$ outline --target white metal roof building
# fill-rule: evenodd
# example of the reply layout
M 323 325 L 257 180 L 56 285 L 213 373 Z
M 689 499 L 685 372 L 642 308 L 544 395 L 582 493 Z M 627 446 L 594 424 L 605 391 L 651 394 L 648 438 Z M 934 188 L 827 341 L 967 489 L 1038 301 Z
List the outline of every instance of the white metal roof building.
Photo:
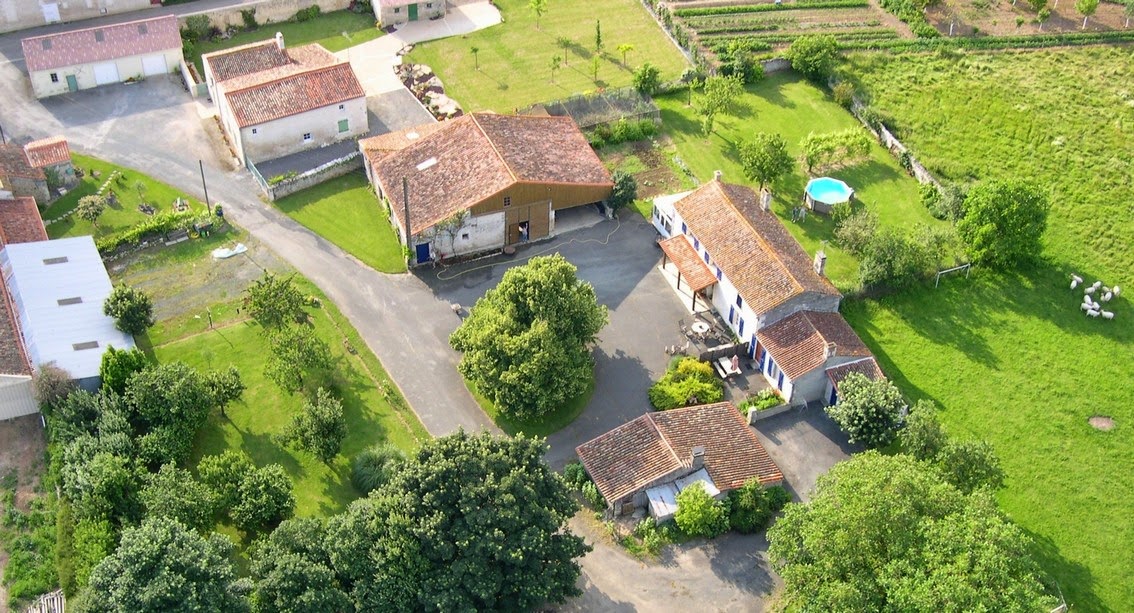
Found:
M 134 348 L 133 337 L 115 328 L 113 319 L 103 314 L 103 303 L 112 291 L 112 284 L 91 236 L 6 245 L 0 253 L 0 269 L 12 303 L 12 309 L 32 366 L 53 362 L 83 384 L 90 379 L 97 381 L 102 356 L 108 346 L 123 349 Z

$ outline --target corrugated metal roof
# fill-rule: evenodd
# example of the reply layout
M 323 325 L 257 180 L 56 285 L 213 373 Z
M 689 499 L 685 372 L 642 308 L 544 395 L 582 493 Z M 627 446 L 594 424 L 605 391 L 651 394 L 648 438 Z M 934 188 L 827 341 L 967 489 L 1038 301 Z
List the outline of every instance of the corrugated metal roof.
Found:
M 102 313 L 103 303 L 112 291 L 112 284 L 91 236 L 6 245 L 0 253 L 0 268 L 15 308 L 15 315 L 33 366 L 52 361 L 78 379 L 98 376 L 101 356 L 109 345 L 121 349 L 134 347 L 133 337 L 114 328 L 114 320 Z M 74 303 L 68 298 L 81 298 L 81 302 Z M 72 303 L 62 305 L 60 301 Z

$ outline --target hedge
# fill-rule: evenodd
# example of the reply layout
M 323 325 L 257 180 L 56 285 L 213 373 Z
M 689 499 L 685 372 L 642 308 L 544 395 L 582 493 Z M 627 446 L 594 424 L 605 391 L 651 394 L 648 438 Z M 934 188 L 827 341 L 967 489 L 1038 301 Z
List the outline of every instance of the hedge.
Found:
M 1125 31 L 1063 33 L 1025 36 L 983 37 L 977 38 L 963 37 L 905 40 L 850 41 L 846 44 L 840 43 L 840 50 L 878 50 L 919 52 L 955 49 L 974 50 L 1027 49 L 1067 46 L 1078 46 L 1117 42 L 1134 42 L 1134 31 Z
M 884 40 L 900 39 L 899 33 L 890 29 L 869 29 L 865 30 L 854 30 L 843 32 L 823 33 L 833 35 L 837 41 Z M 811 34 L 811 32 L 799 32 L 789 33 L 773 32 L 765 34 L 750 34 L 739 38 L 755 40 L 770 44 L 789 43 L 802 36 Z M 702 40 L 713 41 L 711 48 L 715 50 L 717 38 L 712 36 L 707 36 Z
M 801 10 L 839 8 L 861 8 L 870 6 L 867 0 L 820 0 L 813 2 L 799 2 L 788 4 L 768 4 L 746 5 L 678 9 L 674 9 L 673 13 L 679 17 L 688 17 L 768 12 L 790 10 Z
M 198 211 L 189 210 L 178 212 L 164 212 L 156 214 L 144 221 L 124 231 L 96 240 L 96 246 L 100 253 L 110 253 L 125 245 L 136 244 L 147 238 L 165 234 L 178 229 L 189 229 L 195 222 L 208 220 L 210 216 L 208 211 Z

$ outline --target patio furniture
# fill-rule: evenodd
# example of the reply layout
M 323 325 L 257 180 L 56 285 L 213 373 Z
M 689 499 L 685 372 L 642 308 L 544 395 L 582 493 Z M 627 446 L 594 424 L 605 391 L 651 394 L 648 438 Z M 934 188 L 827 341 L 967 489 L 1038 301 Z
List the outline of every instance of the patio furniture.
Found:
M 724 377 L 743 374 L 739 366 L 738 359 L 734 364 L 735 356 L 725 356 L 720 358 L 716 361 L 724 375 Z
M 692 324 L 691 329 L 696 335 L 702 336 L 707 333 L 710 329 L 710 325 L 706 322 L 701 321 L 697 321 Z

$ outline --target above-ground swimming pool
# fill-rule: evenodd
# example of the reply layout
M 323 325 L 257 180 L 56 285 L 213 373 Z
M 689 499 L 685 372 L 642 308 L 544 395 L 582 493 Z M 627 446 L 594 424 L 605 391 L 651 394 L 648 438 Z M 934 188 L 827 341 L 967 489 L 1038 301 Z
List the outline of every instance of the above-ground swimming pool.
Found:
M 811 200 L 828 205 L 833 205 L 849 201 L 854 196 L 854 190 L 843 181 L 828 177 L 822 177 L 808 181 L 805 190 L 806 194 Z

